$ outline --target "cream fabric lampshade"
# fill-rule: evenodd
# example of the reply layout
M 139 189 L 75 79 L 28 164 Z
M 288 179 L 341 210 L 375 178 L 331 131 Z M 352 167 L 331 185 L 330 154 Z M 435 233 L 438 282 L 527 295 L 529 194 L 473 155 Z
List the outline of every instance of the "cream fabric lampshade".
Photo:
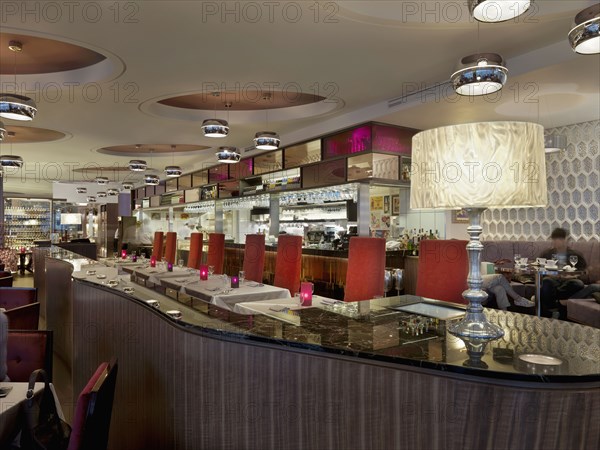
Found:
M 412 163 L 410 209 L 458 209 L 467 207 L 477 208 L 543 206 L 547 205 L 547 191 L 543 127 L 538 124 L 522 122 L 480 122 L 442 127 L 421 132 L 414 136 L 412 142 Z

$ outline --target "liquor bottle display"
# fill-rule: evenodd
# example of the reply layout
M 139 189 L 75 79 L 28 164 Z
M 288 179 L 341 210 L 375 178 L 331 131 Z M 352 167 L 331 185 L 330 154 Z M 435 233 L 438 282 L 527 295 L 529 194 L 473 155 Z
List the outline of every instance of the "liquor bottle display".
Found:
M 5 203 L 4 246 L 10 248 L 17 250 L 33 246 L 35 241 L 42 240 L 49 240 L 52 226 L 51 217 L 51 200 L 34 199 L 6 198 Z

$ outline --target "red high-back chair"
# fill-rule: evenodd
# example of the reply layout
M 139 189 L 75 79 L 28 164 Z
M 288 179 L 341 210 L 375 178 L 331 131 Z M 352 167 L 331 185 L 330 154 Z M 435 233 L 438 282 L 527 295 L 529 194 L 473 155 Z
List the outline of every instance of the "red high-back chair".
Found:
M 263 280 L 263 274 L 265 259 L 265 234 L 253 234 L 246 236 L 244 255 L 243 268 L 245 275 L 245 279 L 261 283 Z
M 224 241 L 225 235 L 221 233 L 210 233 L 209 237 L 207 263 L 208 266 L 214 266 L 214 274 L 223 274 L 224 256 Z
M 23 330 L 9 330 L 7 344 L 7 374 L 11 381 L 16 382 L 28 382 L 32 372 L 37 369 L 44 369 L 48 376 L 49 381 L 52 381 L 52 365 L 53 359 L 52 331 L 46 330 L 27 331 Z
M 152 257 L 157 261 L 162 261 L 163 253 L 163 245 L 164 233 L 161 231 L 157 231 L 154 235 L 153 248 L 152 253 Z
M 300 286 L 301 267 L 302 257 L 302 236 L 280 235 L 278 238 L 278 243 L 274 283 L 275 286 L 288 289 L 292 295 L 299 292 Z
M 38 330 L 39 324 L 40 303 L 38 302 L 21 306 L 8 310 L 5 312 L 8 322 L 9 330 Z
M 195 269 L 199 269 L 202 262 L 203 233 L 191 233 L 190 238 L 190 247 L 187 265 L 187 267 Z
M 177 245 L 177 232 L 166 232 L 166 243 L 165 254 L 164 259 L 169 263 L 174 264 L 175 260 Z
M 462 292 L 467 289 L 468 257 L 466 249 L 467 241 L 463 240 L 422 240 L 420 244 L 417 277 L 416 295 L 433 299 L 466 304 L 467 302 L 462 296 Z
M 386 255 L 385 239 L 381 238 L 361 237 L 351 237 L 349 242 L 348 265 L 346 279 L 346 285 L 344 291 L 344 301 L 348 302 L 351 301 L 370 300 L 377 296 L 384 296 L 384 290 L 385 261 Z

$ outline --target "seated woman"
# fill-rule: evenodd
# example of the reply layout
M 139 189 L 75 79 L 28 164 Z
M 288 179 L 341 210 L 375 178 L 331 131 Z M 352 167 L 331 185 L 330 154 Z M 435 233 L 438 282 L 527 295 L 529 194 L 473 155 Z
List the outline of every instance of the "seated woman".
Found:
M 535 306 L 535 303 L 523 297 L 516 293 L 506 278 L 500 274 L 491 274 L 489 275 L 482 275 L 483 281 L 482 289 L 492 292 L 496 297 L 496 302 L 499 309 L 506 310 L 511 305 L 507 296 L 510 296 L 514 301 L 515 305 L 529 308 Z

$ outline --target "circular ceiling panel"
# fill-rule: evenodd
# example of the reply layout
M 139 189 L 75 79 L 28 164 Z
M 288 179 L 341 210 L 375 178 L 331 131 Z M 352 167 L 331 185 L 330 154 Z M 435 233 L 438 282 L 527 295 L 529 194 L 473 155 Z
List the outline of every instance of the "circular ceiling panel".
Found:
M 84 68 L 99 63 L 107 58 L 103 55 L 84 47 L 62 41 L 34 36 L 11 33 L 0 33 L 0 74 L 5 75 L 14 74 L 16 61 L 16 75 L 40 74 L 69 71 Z M 9 41 L 19 41 L 22 45 L 22 50 L 15 57 L 15 53 L 8 50 Z
M 2 142 L 4 144 L 9 144 L 34 143 L 55 141 L 63 139 L 69 135 L 58 131 L 43 128 L 19 126 L 8 126 L 4 125 L 7 131 L 5 138 Z
M 122 156 L 154 155 L 158 156 L 163 155 L 168 155 L 173 153 L 178 154 L 183 154 L 205 150 L 210 148 L 209 146 L 182 144 L 127 144 L 123 145 L 111 146 L 102 148 L 95 150 L 99 153 L 111 155 Z

